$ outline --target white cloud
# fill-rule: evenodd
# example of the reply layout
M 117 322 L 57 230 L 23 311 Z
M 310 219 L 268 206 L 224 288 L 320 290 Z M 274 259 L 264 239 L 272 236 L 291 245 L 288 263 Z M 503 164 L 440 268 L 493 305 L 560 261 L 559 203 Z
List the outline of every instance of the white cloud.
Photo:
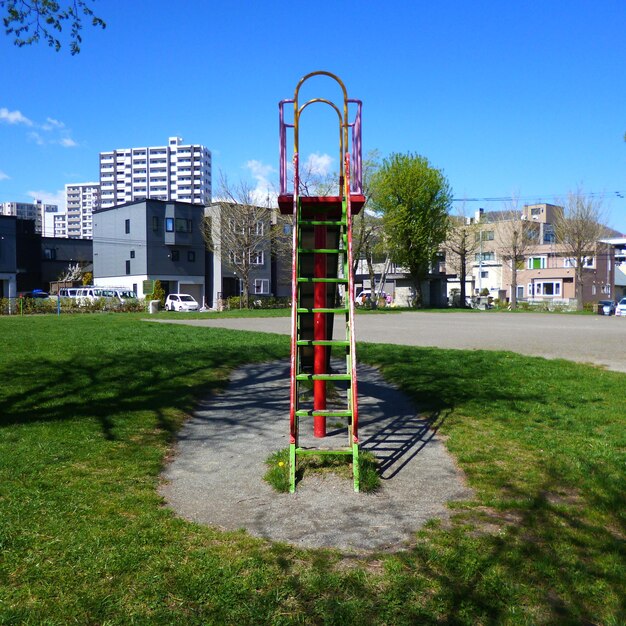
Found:
M 257 160 L 250 160 L 246 163 L 246 167 L 256 181 L 256 186 L 252 193 L 254 202 L 263 206 L 269 201 L 271 205 L 276 203 L 277 193 L 274 185 L 270 180 L 270 175 L 274 173 L 275 169 L 271 166 L 263 163 Z
M 10 178 L 10 176 L 9 176 L 4 172 L 1 170 L 0 171 L 0 181 L 5 180 L 11 179 Z
M 37 132 L 35 131 L 31 131 L 33 132 L 28 133 L 28 138 L 32 141 L 38 145 L 44 145 L 45 143 L 44 138 Z
M 65 190 L 62 189 L 55 192 L 49 192 L 44 190 L 36 191 L 28 191 L 26 194 L 34 200 L 32 201 L 39 200 L 46 204 L 55 204 L 63 211 L 66 207 L 66 197 Z
M 9 124 L 23 124 L 27 126 L 33 126 L 33 122 L 22 114 L 19 110 L 13 111 L 9 111 L 7 108 L 3 107 L 0 110 L 0 120 Z
M 64 137 L 58 142 L 61 146 L 69 148 L 78 146 L 77 142 L 74 141 L 74 140 L 69 137 Z
M 307 159 L 305 167 L 311 174 L 324 176 L 330 173 L 333 159 L 330 155 L 326 154 L 312 153 Z
M 46 117 L 46 124 L 42 125 L 42 129 L 47 130 L 53 130 L 51 129 L 56 128 L 60 129 L 65 128 L 65 124 L 64 123 L 52 118 L 48 117 L 47 119 Z
M 67 128 L 65 123 L 54 118 L 47 117 L 45 123 L 38 123 L 31 120 L 25 116 L 19 111 L 11 111 L 4 106 L 0 110 L 0 121 L 12 125 L 21 124 L 34 129 L 27 134 L 28 139 L 38 145 L 47 145 L 52 144 L 68 148 L 78 147 L 78 143 L 71 137 L 71 130 Z

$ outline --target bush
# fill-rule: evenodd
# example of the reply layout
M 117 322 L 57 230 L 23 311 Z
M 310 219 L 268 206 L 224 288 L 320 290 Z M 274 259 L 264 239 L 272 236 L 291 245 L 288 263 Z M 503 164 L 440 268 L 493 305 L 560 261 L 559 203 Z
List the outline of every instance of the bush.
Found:
M 261 309 L 270 309 L 289 308 L 291 304 L 291 297 L 262 296 L 250 294 L 249 299 L 249 304 L 250 308 Z M 231 296 L 226 301 L 226 309 L 236 309 L 240 308 L 241 297 L 237 296 Z

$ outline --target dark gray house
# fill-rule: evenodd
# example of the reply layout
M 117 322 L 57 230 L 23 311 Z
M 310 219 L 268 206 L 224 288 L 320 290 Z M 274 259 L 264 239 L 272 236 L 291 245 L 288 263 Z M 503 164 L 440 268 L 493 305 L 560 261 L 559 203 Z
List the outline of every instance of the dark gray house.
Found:
M 94 284 L 100 286 L 115 286 L 134 290 L 140 298 L 148 295 L 143 292 L 143 280 L 159 280 L 167 293 L 189 293 L 202 304 L 205 299 L 205 258 L 206 250 L 201 228 L 204 212 L 202 205 L 181 202 L 145 199 L 138 201 L 99 210 L 93 216 Z
M 17 218 L 14 216 L 0 216 L 0 298 L 14 298 L 17 294 L 17 264 L 16 241 L 16 224 Z

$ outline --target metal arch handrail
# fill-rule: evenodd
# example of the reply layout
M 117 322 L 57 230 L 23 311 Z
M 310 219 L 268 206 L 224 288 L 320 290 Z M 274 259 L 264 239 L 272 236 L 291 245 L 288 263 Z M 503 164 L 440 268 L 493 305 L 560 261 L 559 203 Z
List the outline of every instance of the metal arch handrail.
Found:
M 345 85 L 338 77 L 330 72 L 320 70 L 308 74 L 301 78 L 295 90 L 293 99 L 284 99 L 279 102 L 279 146 L 280 158 L 279 163 L 280 195 L 288 195 L 287 156 L 287 128 L 294 129 L 294 157 L 299 151 L 299 115 L 310 102 L 300 107 L 298 101 L 300 89 L 304 82 L 314 76 L 320 75 L 330 77 L 341 87 L 343 95 L 343 117 L 338 107 L 328 100 L 320 98 L 311 101 L 320 101 L 331 105 L 338 113 L 340 121 L 340 156 L 339 163 L 340 173 L 345 177 L 345 165 L 344 154 L 348 153 L 351 145 L 353 174 L 351 177 L 350 192 L 362 194 L 361 120 L 362 101 L 348 98 Z M 291 124 L 285 120 L 285 106 L 294 104 L 294 120 Z M 349 105 L 356 105 L 356 116 L 353 122 L 349 121 Z M 348 140 L 348 129 L 351 129 L 352 143 Z
M 316 76 L 326 76 L 331 78 L 340 86 L 343 94 L 343 116 L 339 115 L 340 119 L 341 145 L 341 150 L 339 162 L 343 175 L 343 161 L 344 151 L 348 145 L 348 129 L 349 125 L 348 118 L 348 96 L 346 87 L 339 77 L 332 73 L 324 70 L 319 70 L 310 73 L 301 78 L 295 89 L 294 96 L 294 153 L 298 153 L 299 143 L 299 127 L 298 123 L 299 115 L 299 92 L 302 85 L 310 78 Z M 322 100 L 332 105 L 337 111 L 338 108 L 327 100 Z M 315 99 L 319 101 L 323 99 Z
M 344 174 L 343 165 L 344 150 L 345 150 L 343 126 L 341 113 L 338 107 L 332 102 L 323 98 L 314 98 L 307 102 L 298 109 L 296 118 L 294 120 L 294 129 L 297 129 L 299 125 L 300 114 L 311 104 L 318 103 L 328 104 L 337 113 L 339 120 L 339 152 L 340 174 L 343 179 Z M 299 134 L 294 130 L 294 151 L 299 153 Z

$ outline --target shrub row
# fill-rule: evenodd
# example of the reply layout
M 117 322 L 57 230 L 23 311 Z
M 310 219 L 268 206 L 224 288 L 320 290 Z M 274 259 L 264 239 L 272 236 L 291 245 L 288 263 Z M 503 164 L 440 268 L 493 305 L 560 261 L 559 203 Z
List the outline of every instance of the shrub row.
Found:
M 248 300 L 250 308 L 261 309 L 272 309 L 289 308 L 291 304 L 291 297 L 282 297 L 266 296 L 250 295 Z M 231 296 L 226 301 L 226 309 L 238 309 L 241 305 L 241 298 L 238 296 Z
M 60 298 L 60 309 L 62 313 L 87 313 L 103 311 L 126 312 L 144 311 L 147 305 L 144 300 L 130 300 L 123 304 L 119 303 L 114 304 L 103 298 L 80 306 L 73 298 Z M 15 298 L 1 298 L 0 303 L 0 315 L 23 314 L 41 314 L 58 313 L 58 304 L 56 298 L 44 299 L 25 298 L 21 299 Z

